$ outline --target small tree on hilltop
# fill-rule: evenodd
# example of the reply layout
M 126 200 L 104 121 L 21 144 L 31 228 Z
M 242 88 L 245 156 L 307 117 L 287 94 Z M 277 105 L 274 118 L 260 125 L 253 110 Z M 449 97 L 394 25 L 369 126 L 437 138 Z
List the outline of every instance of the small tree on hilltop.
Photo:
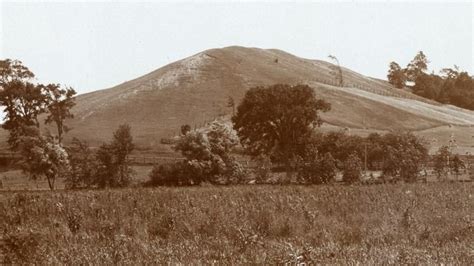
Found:
M 391 62 L 389 66 L 389 71 L 387 76 L 389 83 L 400 89 L 404 87 L 405 87 L 406 79 L 406 75 L 404 70 L 395 62 Z
M 408 64 L 406 70 L 407 80 L 410 81 L 415 82 L 417 78 L 418 77 L 424 73 L 427 69 L 428 64 L 429 62 L 425 54 L 421 51 L 419 51 L 412 61 Z
M 299 85 L 293 86 L 281 84 L 277 84 L 269 87 L 257 87 L 249 89 L 238 107 L 236 115 L 232 117 L 233 123 L 241 142 L 247 153 L 253 156 L 264 155 L 272 156 L 276 160 L 285 164 L 288 175 L 291 173 L 291 163 L 299 152 L 301 145 L 305 143 L 315 128 L 321 125 L 322 121 L 318 112 L 330 110 L 330 104 L 323 100 L 316 99 L 313 89 L 306 85 Z

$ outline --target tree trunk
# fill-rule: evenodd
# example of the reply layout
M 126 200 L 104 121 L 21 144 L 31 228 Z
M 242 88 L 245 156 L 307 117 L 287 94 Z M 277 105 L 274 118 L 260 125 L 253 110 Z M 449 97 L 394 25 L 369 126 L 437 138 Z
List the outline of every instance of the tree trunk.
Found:
M 50 190 L 52 191 L 54 190 L 55 178 L 53 177 L 47 176 L 47 179 Z

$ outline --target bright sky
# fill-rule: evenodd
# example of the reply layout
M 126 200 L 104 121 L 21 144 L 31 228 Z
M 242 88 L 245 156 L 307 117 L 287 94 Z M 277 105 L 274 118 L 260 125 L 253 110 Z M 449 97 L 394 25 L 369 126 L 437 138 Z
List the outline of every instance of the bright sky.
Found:
M 344 66 L 366 75 L 385 79 L 389 62 L 393 60 L 405 66 L 419 50 L 423 50 L 431 62 L 430 71 L 457 65 L 473 74 L 473 59 L 473 2 L 417 2 L 362 2 L 358 1 L 331 3 L 325 2 L 272 3 L 268 2 L 193 2 L 156 2 L 148 3 L 126 2 L 81 2 L 71 3 L 49 2 L 0 2 L 0 58 L 19 59 L 35 73 L 39 82 L 53 82 L 72 86 L 80 93 L 111 87 L 149 72 L 167 64 L 207 49 L 234 45 L 281 49 L 301 57 L 326 60 L 329 54 L 336 55 Z

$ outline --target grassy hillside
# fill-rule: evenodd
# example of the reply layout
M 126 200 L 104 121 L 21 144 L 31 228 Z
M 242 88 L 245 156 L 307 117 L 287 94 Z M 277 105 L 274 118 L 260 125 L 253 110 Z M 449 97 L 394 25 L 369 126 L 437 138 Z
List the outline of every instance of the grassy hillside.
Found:
M 4 245 L 0 245 L 6 263 L 21 264 L 148 264 L 269 264 L 300 263 L 377 265 L 386 264 L 444 264 L 467 265 L 472 262 L 473 225 L 472 183 L 434 183 L 367 186 L 319 186 L 315 187 L 277 186 L 174 188 L 123 190 L 14 193 L 0 193 L 0 230 Z
M 138 78 L 111 88 L 77 96 L 77 104 L 73 111 L 76 117 L 73 121 L 67 122 L 74 128 L 66 137 L 66 142 L 73 137 L 84 139 L 95 145 L 108 140 L 120 123 L 129 123 L 132 127 L 136 142 L 142 148 L 149 148 L 163 152 L 170 152 L 169 148 L 160 144 L 160 139 L 178 134 L 181 124 L 188 124 L 198 127 L 219 116 L 230 117 L 232 110 L 227 105 L 227 100 L 230 95 L 238 103 L 249 87 L 279 83 L 295 84 L 299 83 L 308 84 L 315 88 L 317 96 L 330 102 L 333 107 L 331 111 L 323 115 L 327 128 L 342 128 L 349 129 L 353 132 L 382 132 L 392 130 L 402 130 L 419 131 L 431 138 L 438 137 L 441 141 L 450 135 L 441 135 L 443 131 L 432 132 L 425 130 L 451 125 L 463 127 L 474 125 L 474 112 L 439 104 L 425 99 L 406 91 L 395 89 L 385 81 L 367 77 L 345 68 L 343 69 L 344 87 L 334 87 L 337 78 L 334 64 L 323 61 L 300 58 L 280 50 L 251 48 L 233 46 L 220 49 L 211 49 L 173 63 Z

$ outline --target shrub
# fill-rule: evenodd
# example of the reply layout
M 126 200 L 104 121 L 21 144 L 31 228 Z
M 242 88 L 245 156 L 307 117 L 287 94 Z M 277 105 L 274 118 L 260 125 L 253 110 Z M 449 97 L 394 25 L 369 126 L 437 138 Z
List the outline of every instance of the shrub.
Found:
M 187 168 L 186 171 L 196 176 L 192 178 L 217 184 L 221 184 L 240 183 L 245 174 L 245 171 L 230 153 L 239 142 L 235 131 L 228 125 L 215 121 L 204 131 L 199 131 L 195 130 L 187 132 L 185 136 L 181 136 L 174 149 L 181 152 L 186 159 L 186 163 L 192 167 L 181 165 L 182 167 Z
M 94 183 L 94 179 L 96 176 L 98 166 L 95 158 L 93 153 L 86 142 L 81 141 L 76 138 L 74 138 L 71 145 L 68 150 L 70 162 L 70 170 L 66 178 L 65 183 L 67 189 L 71 189 L 86 188 L 90 187 Z
M 149 175 L 149 180 L 146 185 L 155 186 L 182 186 L 197 185 L 201 183 L 200 173 L 193 165 L 183 161 L 183 162 L 170 163 L 154 166 L 152 170 Z
M 257 166 L 254 171 L 254 172 L 256 176 L 256 183 L 263 184 L 261 183 L 266 183 L 269 178 L 272 171 L 272 165 L 271 160 L 268 156 L 262 155 L 261 155 L 256 158 Z
M 299 177 L 300 182 L 312 184 L 323 184 L 328 183 L 333 180 L 336 174 L 336 161 L 331 154 L 327 152 L 322 156 L 320 156 L 316 147 L 311 145 L 307 149 L 303 156 L 299 158 L 297 165 L 298 179 Z

